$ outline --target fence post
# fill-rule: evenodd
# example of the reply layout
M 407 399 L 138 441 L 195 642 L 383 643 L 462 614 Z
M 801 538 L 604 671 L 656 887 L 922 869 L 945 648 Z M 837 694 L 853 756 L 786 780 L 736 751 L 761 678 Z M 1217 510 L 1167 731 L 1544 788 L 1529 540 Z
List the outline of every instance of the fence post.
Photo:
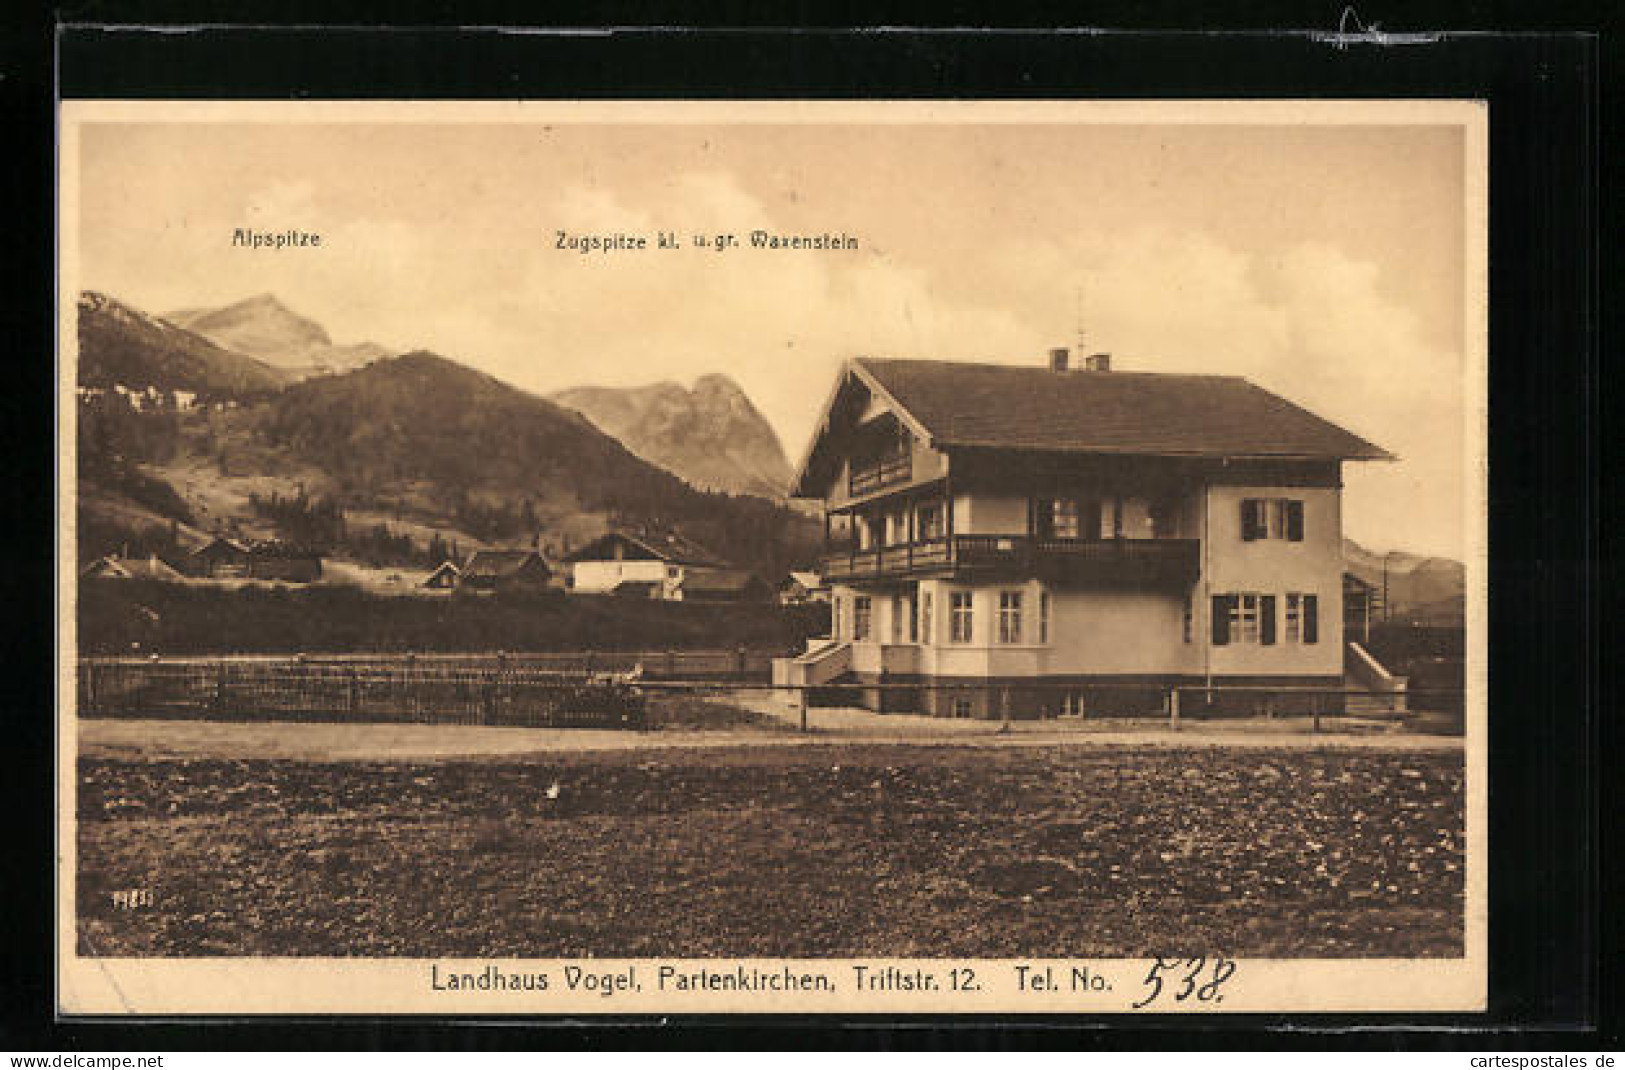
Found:
M 1010 732 L 1010 689 L 1007 685 L 1000 688 L 1001 733 Z
M 1169 693 L 1169 719 L 1170 731 L 1178 732 L 1180 724 L 1179 691 L 1178 687 L 1172 687 Z
M 804 686 L 798 690 L 800 723 L 800 731 L 804 734 L 809 731 L 809 700 L 807 690 Z
M 1312 734 L 1319 734 L 1321 730 L 1321 705 L 1319 692 L 1315 692 L 1310 695 L 1312 719 Z
M 348 678 L 348 712 L 353 716 L 358 712 L 359 704 L 359 685 L 358 670 L 351 667 Z
M 747 667 L 747 652 L 745 647 L 742 645 L 736 649 L 735 658 L 736 674 L 742 679 L 746 675 Z
M 218 715 L 224 715 L 226 711 L 227 673 L 227 664 L 223 661 L 216 665 L 214 694 L 212 704 L 214 712 Z

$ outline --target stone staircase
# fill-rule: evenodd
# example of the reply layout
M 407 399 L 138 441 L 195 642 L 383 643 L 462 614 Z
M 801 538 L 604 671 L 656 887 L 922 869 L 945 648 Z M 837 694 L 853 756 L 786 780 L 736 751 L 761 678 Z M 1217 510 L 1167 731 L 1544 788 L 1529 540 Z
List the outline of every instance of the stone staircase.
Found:
M 774 687 L 793 688 L 821 687 L 850 671 L 852 663 L 852 646 L 850 642 L 827 639 L 812 639 L 806 652 L 793 658 L 776 658 L 773 663 L 773 683 Z
M 1348 642 L 1345 649 L 1345 686 L 1351 692 L 1345 696 L 1345 714 L 1351 717 L 1398 720 L 1408 714 L 1407 679 L 1391 674 L 1360 643 Z

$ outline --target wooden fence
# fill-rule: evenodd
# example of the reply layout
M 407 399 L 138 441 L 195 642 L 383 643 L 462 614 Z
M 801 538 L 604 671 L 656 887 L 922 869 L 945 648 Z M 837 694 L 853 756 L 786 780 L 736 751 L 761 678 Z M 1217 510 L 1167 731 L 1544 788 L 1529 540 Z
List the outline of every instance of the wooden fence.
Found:
M 643 678 L 666 680 L 771 682 L 773 659 L 785 654 L 750 649 L 718 649 L 710 650 L 678 650 L 475 653 L 359 653 L 163 656 L 157 662 L 172 665 L 192 665 L 284 663 L 371 668 L 407 669 L 439 666 L 491 670 L 515 670 L 575 674 L 638 672 Z M 81 659 L 84 664 L 153 664 L 151 656 L 91 656 Z
M 395 722 L 552 727 L 639 728 L 644 725 L 644 697 L 628 679 L 609 673 L 544 671 L 528 667 L 473 667 L 424 661 L 397 664 L 248 660 L 122 661 L 87 659 L 80 661 L 77 691 L 80 717 L 158 717 L 230 720 Z

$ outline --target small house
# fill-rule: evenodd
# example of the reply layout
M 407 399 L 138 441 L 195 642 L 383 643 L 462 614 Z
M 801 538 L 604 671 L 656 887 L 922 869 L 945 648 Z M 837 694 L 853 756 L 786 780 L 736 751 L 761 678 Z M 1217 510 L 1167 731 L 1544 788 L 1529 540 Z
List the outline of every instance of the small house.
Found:
M 434 590 L 448 590 L 455 589 L 459 584 L 461 576 L 461 571 L 455 562 L 448 560 L 440 563 L 421 584 L 422 587 Z
M 223 536 L 217 536 L 208 543 L 192 552 L 188 560 L 188 571 L 197 576 L 216 578 L 246 578 L 249 574 L 251 551 L 247 545 L 237 540 Z
M 475 591 L 544 590 L 550 586 L 553 571 L 537 551 L 524 549 L 476 550 L 461 567 L 458 588 Z
M 818 574 L 812 571 L 792 571 L 780 582 L 777 593 L 780 603 L 786 605 L 800 605 L 815 601 L 828 602 L 830 593 Z
M 156 555 L 150 555 L 146 558 L 127 558 L 110 555 L 99 558 L 80 572 L 80 579 L 152 579 L 168 581 L 179 581 L 182 575 Z
M 724 569 L 724 562 L 692 542 L 674 533 L 663 534 L 611 532 L 596 539 L 565 557 L 572 570 L 572 588 L 575 593 L 615 593 L 624 584 L 652 585 L 652 597 L 665 600 L 681 600 L 685 575 L 692 569 Z

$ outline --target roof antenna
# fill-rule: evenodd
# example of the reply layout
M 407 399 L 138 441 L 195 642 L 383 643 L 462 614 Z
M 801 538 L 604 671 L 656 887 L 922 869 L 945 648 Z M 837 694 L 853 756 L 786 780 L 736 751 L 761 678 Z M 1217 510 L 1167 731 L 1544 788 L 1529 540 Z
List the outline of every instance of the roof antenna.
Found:
M 1081 282 L 1075 287 L 1076 349 L 1080 360 L 1087 354 L 1085 323 L 1085 293 L 1083 284 Z

